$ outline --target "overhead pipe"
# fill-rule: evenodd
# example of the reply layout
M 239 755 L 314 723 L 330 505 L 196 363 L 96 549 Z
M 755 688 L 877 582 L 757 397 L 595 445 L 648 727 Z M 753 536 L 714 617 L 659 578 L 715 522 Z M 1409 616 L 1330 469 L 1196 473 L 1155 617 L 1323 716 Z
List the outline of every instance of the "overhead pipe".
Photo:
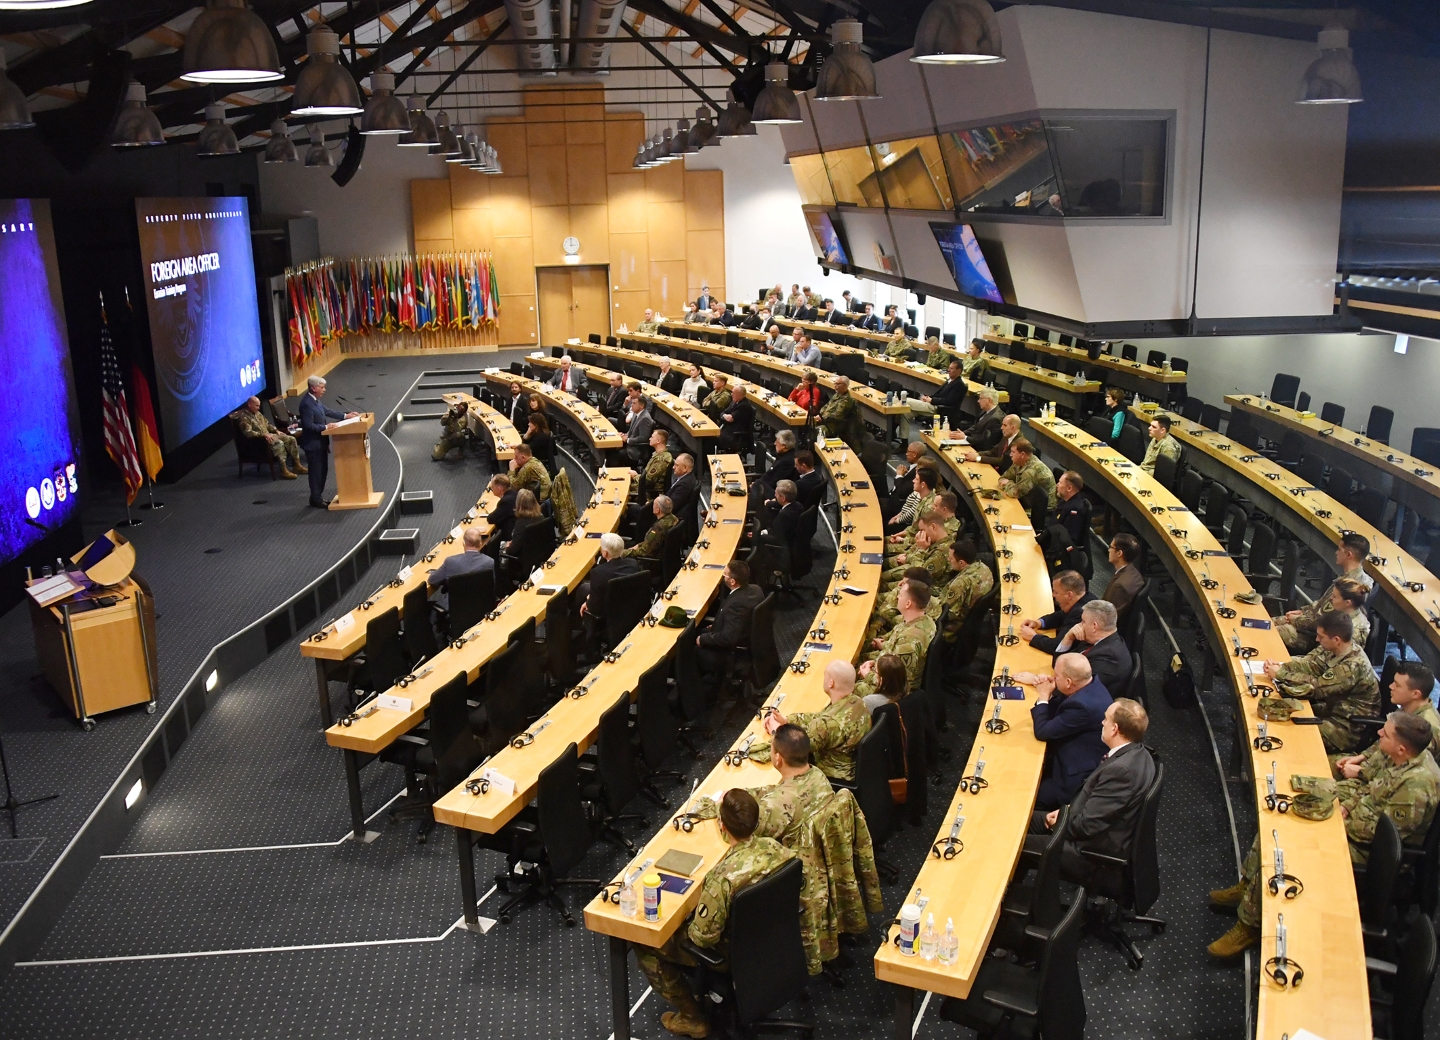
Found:
M 556 63 L 554 22 L 550 0 L 504 0 L 513 38 L 525 44 L 517 48 L 517 61 L 521 71 L 553 76 Z
M 619 32 L 627 0 L 579 0 L 579 18 L 576 35 L 577 39 L 587 41 L 574 44 L 572 67 L 583 71 L 606 72 L 605 60 L 609 42 L 593 42 L 599 40 L 613 40 Z

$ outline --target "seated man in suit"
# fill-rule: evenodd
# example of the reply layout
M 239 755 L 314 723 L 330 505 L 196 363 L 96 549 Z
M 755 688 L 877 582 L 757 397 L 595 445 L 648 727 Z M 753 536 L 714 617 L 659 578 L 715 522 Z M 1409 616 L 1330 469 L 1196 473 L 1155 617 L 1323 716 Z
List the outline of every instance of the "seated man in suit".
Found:
M 489 484 L 489 491 L 497 497 L 496 505 L 486 516 L 487 522 L 491 524 L 495 534 L 486 545 L 487 552 L 493 557 L 498 557 L 499 545 L 510 540 L 515 521 L 515 504 L 517 492 L 511 485 L 510 475 L 501 473 L 493 476 Z
M 881 322 L 879 316 L 874 313 L 874 308 L 873 304 L 868 302 L 863 305 L 863 314 L 855 323 L 857 327 L 873 332 L 877 332 L 881 331 Z
M 815 321 L 822 323 L 836 325 L 844 324 L 847 320 L 842 312 L 835 307 L 833 300 L 829 299 L 823 299 Z
M 432 592 L 431 600 L 443 608 L 449 608 L 444 588 L 446 581 L 458 575 L 475 572 L 495 571 L 495 560 L 483 551 L 486 539 L 484 533 L 477 527 L 472 526 L 465 529 L 462 537 L 463 551 L 445 558 L 440 567 L 429 570 L 427 574 L 427 585 Z
M 763 330 L 767 327 L 771 314 L 768 308 L 762 307 L 757 310 L 752 309 L 739 324 L 740 328 L 753 331 Z
M 342 413 L 325 407 L 321 401 L 326 391 L 326 379 L 312 375 L 307 381 L 308 391 L 300 397 L 299 418 L 302 429 L 297 440 L 307 459 L 310 495 L 309 505 L 318 508 L 329 508 L 323 493 L 328 476 L 329 438 L 322 433 L 330 423 L 326 420 L 336 421 L 357 416 L 357 412 Z
M 679 396 L 684 383 L 685 377 L 679 370 L 674 369 L 669 358 L 662 356 L 659 362 L 659 372 L 655 379 L 654 384 L 668 393 Z
M 627 398 L 628 410 L 624 418 L 621 428 L 624 432 L 626 440 L 625 452 L 629 465 L 636 469 L 643 469 L 650 453 L 650 436 L 654 429 L 654 422 L 646 409 L 646 400 L 637 394 Z
M 989 450 L 999 441 L 1002 435 L 1001 427 L 1004 417 L 1004 413 L 998 402 L 998 392 L 988 388 L 976 393 L 977 407 L 980 413 L 976 421 L 963 430 L 967 444 L 977 452 Z
M 764 597 L 763 589 L 750 583 L 750 565 L 736 558 L 727 565 L 722 578 L 726 594 L 718 607 L 708 616 L 697 637 L 697 653 L 702 682 L 708 691 L 717 691 L 728 672 L 732 653 L 736 648 L 750 643 L 752 615 Z
M 612 580 L 638 573 L 643 565 L 626 555 L 624 541 L 618 534 L 607 532 L 600 537 L 599 560 L 577 590 L 577 597 L 581 599 L 580 614 L 585 620 L 587 649 L 592 652 L 598 649 L 600 635 L 605 630 L 606 598 L 607 586 Z
M 977 450 L 973 447 L 965 447 L 964 458 L 970 462 L 980 462 L 1002 471 L 1012 463 L 1009 457 L 1011 445 L 1020 438 L 1021 421 L 1019 415 L 1011 413 L 1004 416 L 1001 422 L 999 439 L 987 450 Z
M 721 429 L 716 448 L 722 453 L 735 453 L 747 449 L 753 437 L 752 430 L 755 418 L 754 406 L 748 401 L 747 390 L 744 386 L 735 386 L 731 393 L 732 400 L 730 406 L 721 412 L 718 421 Z
M 1139 557 L 1140 545 L 1138 539 L 1132 534 L 1122 532 L 1113 537 L 1109 547 L 1108 560 L 1114 569 L 1113 576 L 1102 598 L 1112 603 L 1122 615 L 1128 610 L 1146 581 L 1135 562 Z
M 795 342 L 792 337 L 784 335 L 779 323 L 771 323 L 766 330 L 768 335 L 764 343 L 764 348 L 767 353 L 786 360 L 790 360 L 794 352 Z
M 623 375 L 617 372 L 610 372 L 608 379 L 608 391 L 601 401 L 599 407 L 601 413 L 613 422 L 622 419 L 625 407 L 625 403 L 628 396 Z
M 796 479 L 798 499 L 802 507 L 807 508 L 820 503 L 824 497 L 827 484 L 825 476 L 816 470 L 814 454 L 809 450 L 796 451 L 795 457 Z
M 1144 799 L 1157 774 L 1154 757 L 1142 743 L 1148 729 L 1148 714 L 1143 706 L 1130 698 L 1117 698 L 1105 710 L 1100 737 L 1107 750 L 1098 767 L 1090 775 L 1071 801 L 1061 851 L 1060 868 L 1063 878 L 1091 889 L 1103 875 L 1117 873 L 1109 866 L 1085 856 L 1085 850 L 1126 859 L 1137 832 Z M 1032 812 L 1031 833 L 1043 833 L 1054 828 L 1059 815 L 1059 808 Z
M 925 457 L 927 452 L 926 445 L 921 441 L 911 441 L 906 444 L 903 461 L 895 465 L 892 491 L 885 497 L 883 488 L 876 489 L 881 495 L 882 512 L 891 518 L 905 507 L 914 488 L 913 484 L 916 468 Z
M 949 420 L 951 427 L 959 427 L 963 407 L 970 390 L 961 370 L 960 361 L 951 359 L 947 367 L 948 380 L 931 395 L 921 395 L 921 401 L 932 406 L 936 413 Z
M 757 478 L 751 486 L 752 504 L 757 505 L 773 497 L 776 486 L 781 480 L 794 480 L 797 476 L 795 463 L 796 451 L 796 439 L 792 430 L 784 429 L 776 432 L 774 440 L 775 458 L 767 470 Z
M 554 372 L 549 381 L 549 385 L 583 399 L 587 389 L 588 379 L 584 369 L 573 364 L 572 358 L 568 355 L 563 355 L 560 360 L 560 367 Z
M 783 563 L 787 566 L 795 550 L 797 541 L 801 536 L 801 517 L 804 511 L 797 500 L 798 494 L 794 480 L 781 480 L 777 484 L 773 499 L 766 502 L 759 512 L 759 523 L 763 525 L 758 534 L 758 541 L 783 549 L 785 553 Z
M 1040 676 L 1034 684 L 1040 698 L 1032 708 L 1034 738 L 1046 742 L 1043 777 L 1036 797 L 1035 808 L 1046 812 L 1071 802 L 1108 750 L 1101 738 L 1101 723 L 1113 697 L 1100 681 L 1093 677 L 1088 659 L 1077 653 L 1067 653 L 1056 658 L 1053 677 Z
M 1067 653 L 1078 653 L 1089 660 L 1093 676 L 1114 694 L 1122 691 L 1130 676 L 1132 662 L 1130 652 L 1117 630 L 1117 613 L 1112 603 L 1099 599 L 1092 599 L 1080 609 L 1081 621 L 1064 633 L 1055 651 L 1056 656 Z M 1034 685 L 1034 675 L 1026 677 L 1027 673 L 1018 673 L 1017 681 Z
M 1020 638 L 1042 652 L 1054 655 L 1060 642 L 1082 619 L 1083 606 L 1096 598 L 1090 593 L 1082 575 L 1072 569 L 1058 572 L 1052 580 L 1052 591 L 1056 610 L 1039 619 L 1026 619 L 1021 622 Z M 1042 634 L 1041 629 L 1053 629 L 1057 635 L 1049 636 Z

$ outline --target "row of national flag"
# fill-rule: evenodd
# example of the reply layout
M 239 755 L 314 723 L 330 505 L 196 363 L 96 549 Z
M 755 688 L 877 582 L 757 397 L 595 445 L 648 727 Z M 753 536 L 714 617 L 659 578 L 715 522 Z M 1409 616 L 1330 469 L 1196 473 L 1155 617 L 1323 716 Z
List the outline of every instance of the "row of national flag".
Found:
M 133 428 L 125 388 L 102 297 L 101 304 L 100 355 L 104 444 L 107 453 L 120 470 L 126 484 L 127 505 L 133 502 L 143 483 L 142 467 L 153 484 L 164 463 L 159 444 L 158 430 L 148 381 L 138 364 L 132 361 L 131 380 L 135 396 L 135 423 Z M 138 449 L 135 433 L 137 428 L 139 434 Z
M 478 329 L 498 321 L 500 296 L 492 257 L 487 253 L 417 255 L 376 258 L 326 259 L 286 271 L 290 346 L 293 359 L 299 363 L 342 335 L 377 332 Z

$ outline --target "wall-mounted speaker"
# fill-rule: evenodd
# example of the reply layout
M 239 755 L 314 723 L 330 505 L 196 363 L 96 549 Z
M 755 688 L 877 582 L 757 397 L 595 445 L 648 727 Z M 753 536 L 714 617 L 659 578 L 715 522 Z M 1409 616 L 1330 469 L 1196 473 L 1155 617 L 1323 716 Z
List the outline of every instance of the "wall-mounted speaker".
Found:
M 361 133 L 352 121 L 348 131 L 345 156 L 332 175 L 332 179 L 338 186 L 345 187 L 360 169 L 365 149 L 366 136 Z

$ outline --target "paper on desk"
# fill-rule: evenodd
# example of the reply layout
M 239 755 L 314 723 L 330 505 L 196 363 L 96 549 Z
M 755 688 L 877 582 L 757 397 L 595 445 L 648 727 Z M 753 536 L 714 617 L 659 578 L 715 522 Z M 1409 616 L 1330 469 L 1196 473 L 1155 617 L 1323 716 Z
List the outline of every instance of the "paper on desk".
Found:
M 1265 660 L 1258 658 L 1254 658 L 1241 661 L 1245 674 L 1252 676 L 1264 674 Z
M 357 423 L 364 417 L 358 415 L 353 417 L 335 421 L 330 424 L 330 428 L 335 429 Z
M 46 607 L 75 593 L 80 588 L 64 572 L 40 581 L 27 587 L 27 592 L 39 606 Z
M 1292 1035 L 1292 1040 L 1323 1040 L 1325 1039 L 1307 1029 L 1302 1028 Z

